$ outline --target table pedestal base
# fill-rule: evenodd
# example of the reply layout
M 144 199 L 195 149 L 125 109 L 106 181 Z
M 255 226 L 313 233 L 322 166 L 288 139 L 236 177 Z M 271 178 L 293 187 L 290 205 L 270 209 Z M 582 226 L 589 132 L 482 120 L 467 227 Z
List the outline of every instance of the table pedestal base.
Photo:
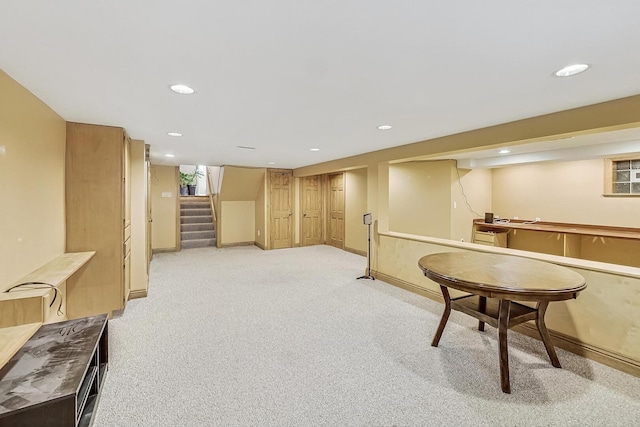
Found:
M 444 300 L 445 308 L 437 330 L 431 345 L 437 347 L 452 309 L 463 312 L 479 320 L 478 330 L 483 331 L 485 323 L 498 329 L 501 382 L 502 392 L 510 393 L 508 350 L 507 331 L 514 326 L 530 320 L 534 320 L 552 364 L 554 367 L 561 368 L 560 364 L 544 321 L 544 318 L 549 302 L 543 301 L 537 303 L 535 309 L 507 299 L 488 299 L 484 296 L 472 295 L 451 299 L 447 287 L 440 285 Z

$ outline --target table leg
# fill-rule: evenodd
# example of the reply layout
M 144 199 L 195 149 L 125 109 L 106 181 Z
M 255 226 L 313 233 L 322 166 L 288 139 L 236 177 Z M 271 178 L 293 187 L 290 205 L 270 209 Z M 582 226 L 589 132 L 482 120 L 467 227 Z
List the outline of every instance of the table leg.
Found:
M 486 297 L 480 295 L 479 300 L 479 309 L 480 313 L 487 314 L 485 313 L 486 309 Z M 479 321 L 478 328 L 479 331 L 484 331 L 485 322 L 481 321 Z
M 450 296 L 448 290 L 446 286 L 440 285 L 441 292 L 442 292 L 445 305 L 445 309 L 444 311 L 437 330 L 431 344 L 432 346 L 437 347 L 449 317 L 451 310 L 451 303 Z
M 549 302 L 547 301 L 537 303 L 537 310 L 538 312 L 536 321 L 536 325 L 546 349 L 547 352 L 553 366 L 561 369 L 561 366 L 549 334 L 544 321 L 544 318 Z
M 510 393 L 509 364 L 508 355 L 507 334 L 509 321 L 511 301 L 502 299 L 504 300 L 500 300 L 498 324 L 499 346 L 500 367 L 501 383 L 501 388 L 504 393 Z

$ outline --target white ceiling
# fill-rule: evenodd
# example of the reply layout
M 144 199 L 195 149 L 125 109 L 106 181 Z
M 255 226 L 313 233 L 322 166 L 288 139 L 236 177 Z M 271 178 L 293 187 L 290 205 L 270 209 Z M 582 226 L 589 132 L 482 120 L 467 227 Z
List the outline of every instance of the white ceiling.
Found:
M 555 161 L 566 161 L 621 156 L 630 153 L 640 153 L 640 128 L 631 128 L 600 133 L 595 133 L 515 145 L 505 145 L 479 150 L 473 150 L 458 152 L 449 152 L 441 155 L 423 156 L 420 160 L 456 159 L 458 167 L 467 169 L 482 168 L 494 168 L 522 164 Z M 508 154 L 499 152 L 504 149 L 508 150 Z
M 178 1 L 108 0 L 0 0 L 0 67 L 67 120 L 126 127 L 131 137 L 149 142 L 154 163 L 262 166 L 275 161 L 277 167 L 292 168 L 640 93 L 640 24 L 640 0 L 543 0 L 524 2 L 509 0 L 435 2 L 364 0 L 355 1 L 251 0 L 226 1 L 202 0 Z M 578 61 L 591 64 L 589 71 L 567 79 L 553 76 L 555 70 Z M 167 88 L 172 83 L 183 83 L 197 89 L 192 96 L 177 95 Z M 394 125 L 388 132 L 375 129 L 380 124 Z M 180 138 L 168 137 L 170 130 L 185 134 Z M 255 147 L 254 151 L 238 149 L 237 145 Z M 167 153 L 176 154 L 173 160 L 163 156 Z

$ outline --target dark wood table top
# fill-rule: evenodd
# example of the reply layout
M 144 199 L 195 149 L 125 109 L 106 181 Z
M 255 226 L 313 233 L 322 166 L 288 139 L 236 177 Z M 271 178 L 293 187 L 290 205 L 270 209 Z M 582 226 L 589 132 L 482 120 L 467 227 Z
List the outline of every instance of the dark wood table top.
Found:
M 71 395 L 77 392 L 82 382 L 91 358 L 107 322 L 107 314 L 97 316 L 43 325 L 0 371 L 0 415 Z
M 463 291 L 492 298 L 527 301 L 554 301 L 575 298 L 579 292 L 586 288 L 585 279 L 579 274 L 567 268 L 546 262 L 508 255 L 476 252 L 448 252 L 432 254 L 422 257 L 418 264 L 427 277 L 442 285 Z

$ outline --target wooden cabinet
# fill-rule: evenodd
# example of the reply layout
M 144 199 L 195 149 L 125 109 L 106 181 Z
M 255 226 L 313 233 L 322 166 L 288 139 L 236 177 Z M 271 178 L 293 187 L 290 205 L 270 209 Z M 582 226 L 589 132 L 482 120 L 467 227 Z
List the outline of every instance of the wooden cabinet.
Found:
M 505 235 L 505 247 L 534 252 L 636 267 L 640 267 L 640 259 L 637 255 L 640 251 L 640 229 L 633 228 L 593 225 L 514 220 L 509 222 L 485 223 L 481 220 L 474 220 L 473 228 L 475 243 L 489 243 L 477 241 L 479 235 L 486 236 L 492 233 L 496 235 L 501 234 Z
M 69 318 L 79 318 L 123 309 L 128 296 L 130 267 L 129 262 L 131 215 L 130 211 L 129 154 L 130 140 L 123 128 L 73 123 L 67 123 L 66 158 L 66 252 L 96 251 L 93 261 L 67 281 L 67 308 Z
M 506 230 L 490 231 L 485 231 L 475 230 L 473 234 L 474 237 L 473 242 L 476 243 L 491 246 L 502 247 L 507 248 L 507 236 L 508 232 Z
M 0 427 L 23 427 L 36 426 L 61 427 L 90 426 L 108 367 L 108 336 L 106 315 L 102 315 L 42 326 L 0 371 Z

